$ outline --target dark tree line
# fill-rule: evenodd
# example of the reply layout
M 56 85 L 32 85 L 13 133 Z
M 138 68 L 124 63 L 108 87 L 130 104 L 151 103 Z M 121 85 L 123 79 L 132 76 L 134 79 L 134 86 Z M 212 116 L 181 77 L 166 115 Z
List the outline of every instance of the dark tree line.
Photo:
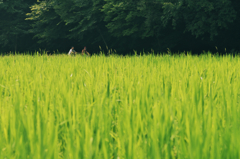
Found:
M 203 51 L 221 52 L 223 53 L 240 51 L 240 0 L 66 0 L 44 0 L 40 1 L 24 0 L 0 0 L 0 52 L 18 51 L 21 52 L 38 50 L 39 48 L 54 51 L 67 52 L 71 46 L 75 46 L 77 51 L 87 45 L 89 52 L 100 52 L 99 45 L 103 50 L 110 49 L 120 54 L 133 53 L 133 50 L 142 51 L 146 51 L 165 52 L 169 49 L 174 52 L 180 51 L 191 51 L 195 53 L 199 53 Z

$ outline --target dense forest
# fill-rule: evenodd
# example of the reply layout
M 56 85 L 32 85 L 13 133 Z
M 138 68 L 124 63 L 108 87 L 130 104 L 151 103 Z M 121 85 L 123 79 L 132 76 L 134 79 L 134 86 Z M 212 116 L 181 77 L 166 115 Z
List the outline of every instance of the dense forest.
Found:
M 17 51 L 22 52 L 39 50 L 67 52 L 73 45 L 78 52 L 86 45 L 89 52 L 98 52 L 102 49 L 106 51 L 107 49 L 115 51 L 119 54 L 133 53 L 133 50 L 139 51 L 143 51 L 167 52 L 168 49 L 174 52 L 191 51 L 194 53 L 200 53 L 206 51 L 219 52 L 223 53 L 240 51 L 240 0 L 44 0 L 40 1 L 28 0 L 0 0 L 0 52 L 4 53 Z

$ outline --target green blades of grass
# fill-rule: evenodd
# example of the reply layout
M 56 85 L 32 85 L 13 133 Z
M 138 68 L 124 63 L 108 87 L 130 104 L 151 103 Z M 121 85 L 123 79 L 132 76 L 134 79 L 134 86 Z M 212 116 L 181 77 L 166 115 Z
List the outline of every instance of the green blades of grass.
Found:
M 201 159 L 210 158 L 214 159 L 239 158 L 240 136 L 239 102 L 240 96 L 240 75 L 239 71 L 240 65 L 239 57 L 225 56 L 213 56 L 209 54 L 198 56 L 173 56 L 165 55 L 161 56 L 145 55 L 129 57 L 111 56 L 97 56 L 87 57 L 77 56 L 71 57 L 62 55 L 56 56 L 23 56 L 19 55 L 1 57 L 0 63 L 0 158 L 27 158 L 40 159 L 44 158 L 57 159 L 96 158 L 117 159 L 160 159 Z

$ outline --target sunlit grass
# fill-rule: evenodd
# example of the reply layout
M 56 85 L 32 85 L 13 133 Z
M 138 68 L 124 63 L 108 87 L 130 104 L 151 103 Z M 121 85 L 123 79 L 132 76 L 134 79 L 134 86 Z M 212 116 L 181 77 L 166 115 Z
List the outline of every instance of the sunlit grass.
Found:
M 107 57 L 101 56 L 84 57 L 80 56 L 71 57 L 67 56 L 25 56 L 18 55 L 0 57 L 0 158 L 41 159 L 51 158 L 55 159 L 64 158 L 69 159 L 86 158 L 147 159 L 172 158 L 181 159 L 185 158 L 198 159 L 215 159 L 240 158 L 240 120 L 239 116 L 240 58 L 231 56 L 215 57 L 210 55 L 194 56 L 139 56 L 127 57 L 111 56 Z

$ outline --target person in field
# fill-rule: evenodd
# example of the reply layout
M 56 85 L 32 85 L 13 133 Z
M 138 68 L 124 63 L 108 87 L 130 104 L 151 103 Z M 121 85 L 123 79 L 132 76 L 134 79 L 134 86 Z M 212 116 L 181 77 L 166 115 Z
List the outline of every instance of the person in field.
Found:
M 86 54 L 90 56 L 89 52 L 87 52 L 87 50 L 86 45 L 82 51 L 82 55 Z
M 68 55 L 74 54 L 75 56 L 77 52 L 73 49 L 75 48 L 73 47 L 69 50 Z

